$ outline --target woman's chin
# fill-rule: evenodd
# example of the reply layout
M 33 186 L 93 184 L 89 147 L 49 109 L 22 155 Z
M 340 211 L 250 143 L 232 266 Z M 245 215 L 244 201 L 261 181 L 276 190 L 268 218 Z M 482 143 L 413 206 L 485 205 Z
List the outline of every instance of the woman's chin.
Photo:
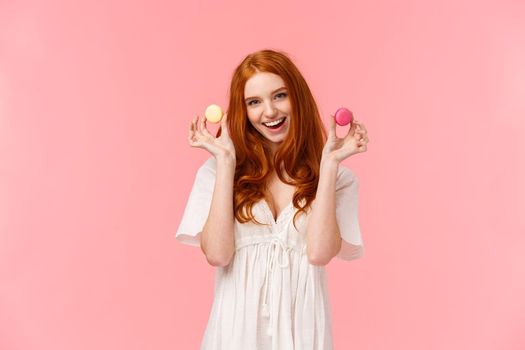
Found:
M 276 132 L 269 131 L 265 130 L 264 135 L 267 139 L 273 142 L 278 143 L 282 142 L 286 137 L 287 135 L 288 127 L 286 124 L 280 131 Z

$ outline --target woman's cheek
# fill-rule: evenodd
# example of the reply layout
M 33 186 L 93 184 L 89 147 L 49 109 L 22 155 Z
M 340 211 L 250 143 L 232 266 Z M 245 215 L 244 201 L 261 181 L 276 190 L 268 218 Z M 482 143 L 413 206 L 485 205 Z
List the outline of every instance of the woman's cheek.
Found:
M 257 109 L 252 107 L 252 108 L 248 110 L 248 116 L 249 120 L 253 123 L 256 123 L 259 115 Z

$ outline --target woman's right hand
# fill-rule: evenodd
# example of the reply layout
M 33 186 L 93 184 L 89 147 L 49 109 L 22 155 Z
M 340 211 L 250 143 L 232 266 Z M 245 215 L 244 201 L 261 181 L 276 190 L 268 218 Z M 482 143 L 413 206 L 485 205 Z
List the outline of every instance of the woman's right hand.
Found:
M 206 128 L 206 118 L 197 116 L 190 123 L 188 140 L 191 147 L 203 148 L 210 152 L 216 159 L 223 158 L 235 162 L 236 158 L 234 145 L 230 137 L 226 122 L 227 120 L 227 113 L 225 113 L 221 120 L 221 135 L 218 137 L 213 136 Z

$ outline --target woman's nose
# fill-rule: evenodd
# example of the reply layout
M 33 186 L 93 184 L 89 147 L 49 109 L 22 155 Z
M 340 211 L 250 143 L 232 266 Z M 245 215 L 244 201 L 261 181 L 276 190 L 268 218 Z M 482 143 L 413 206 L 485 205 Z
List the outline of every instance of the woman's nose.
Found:
M 265 108 L 264 112 L 267 117 L 272 117 L 276 115 L 277 111 L 277 110 L 270 101 L 265 103 Z

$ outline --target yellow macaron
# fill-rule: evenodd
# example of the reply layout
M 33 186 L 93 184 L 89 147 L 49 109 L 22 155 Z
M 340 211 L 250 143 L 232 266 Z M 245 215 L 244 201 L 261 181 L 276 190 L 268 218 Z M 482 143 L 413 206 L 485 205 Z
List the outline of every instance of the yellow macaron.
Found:
M 214 123 L 218 123 L 221 119 L 223 115 L 223 113 L 221 107 L 215 104 L 211 104 L 206 108 L 205 115 L 206 119 L 210 122 Z

